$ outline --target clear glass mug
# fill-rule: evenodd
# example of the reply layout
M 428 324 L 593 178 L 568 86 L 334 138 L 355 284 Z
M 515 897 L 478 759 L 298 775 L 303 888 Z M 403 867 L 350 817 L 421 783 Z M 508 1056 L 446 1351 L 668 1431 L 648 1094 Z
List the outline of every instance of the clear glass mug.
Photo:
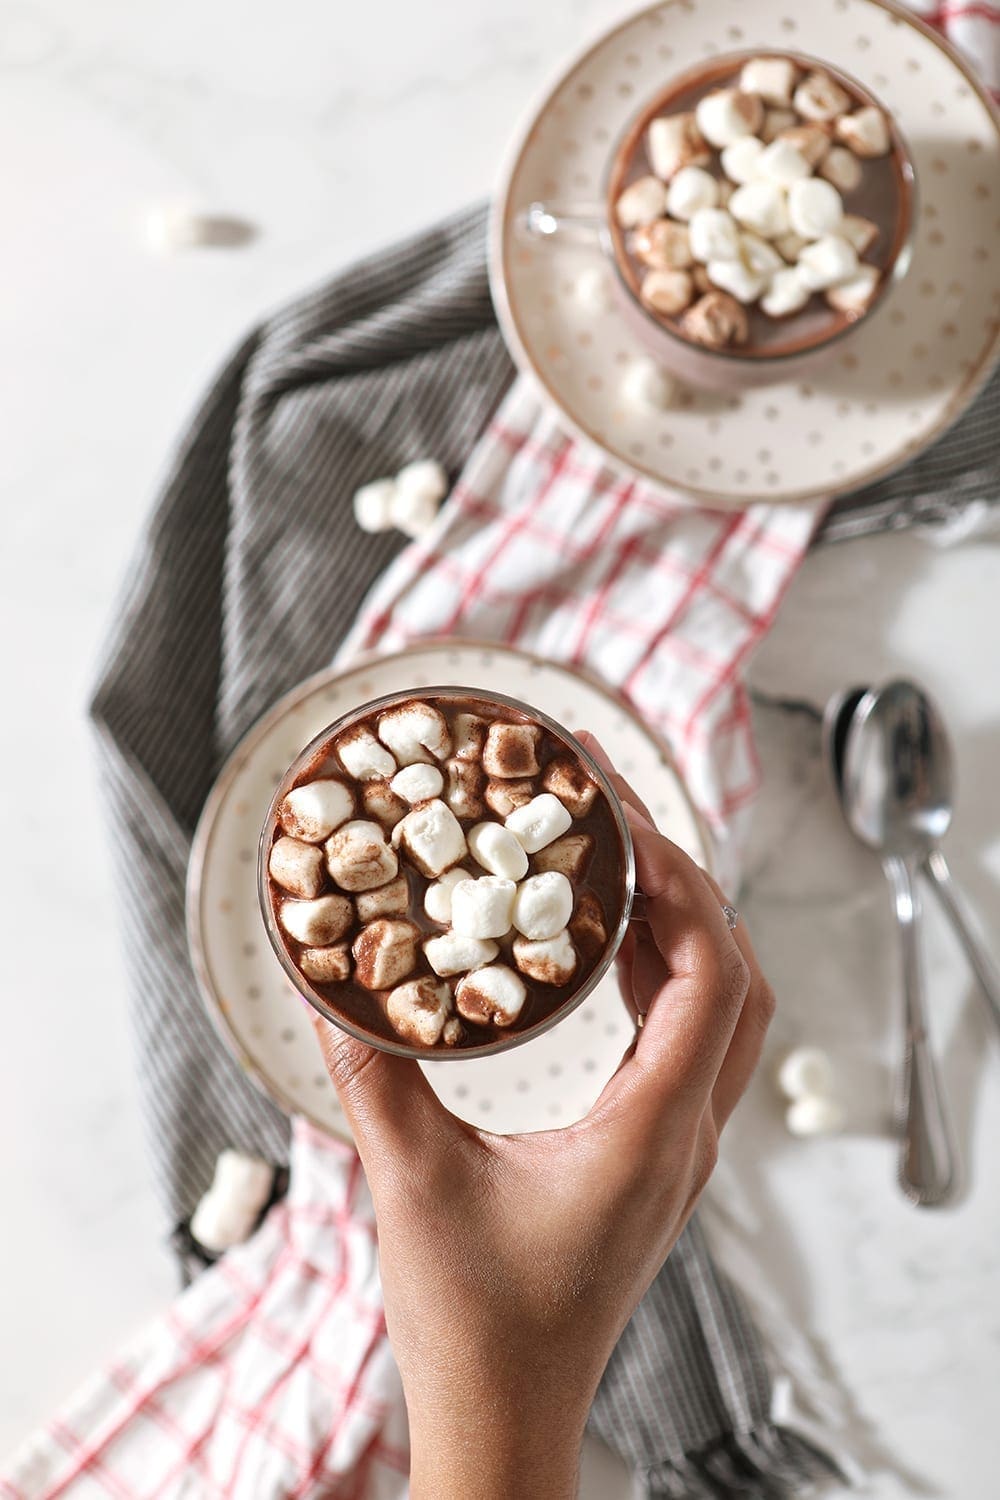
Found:
M 288 979 L 301 997 L 327 1020 L 367 1044 L 402 1057 L 426 1061 L 479 1058 L 510 1050 L 551 1029 L 589 997 L 613 964 L 633 916 L 637 917 L 642 898 L 637 896 L 635 858 L 631 834 L 620 799 L 602 767 L 567 729 L 543 712 L 519 700 L 498 693 L 468 687 L 434 686 L 411 689 L 374 699 L 335 720 L 308 743 L 292 763 L 276 788 L 265 818 L 258 847 L 258 893 L 261 912 L 269 941 Z M 543 727 L 573 755 L 581 761 L 607 800 L 621 847 L 622 903 L 617 922 L 609 933 L 606 951 L 578 988 L 534 1024 L 478 1046 L 449 1048 L 418 1048 L 368 1030 L 333 1007 L 299 970 L 286 946 L 272 901 L 268 865 L 270 851 L 278 824 L 278 809 L 286 794 L 307 769 L 324 774 L 313 765 L 325 747 L 358 722 L 387 709 L 415 699 L 432 703 L 442 700 L 474 699 L 486 704 L 493 703 Z M 342 768 L 328 768 L 330 774 L 344 775 Z

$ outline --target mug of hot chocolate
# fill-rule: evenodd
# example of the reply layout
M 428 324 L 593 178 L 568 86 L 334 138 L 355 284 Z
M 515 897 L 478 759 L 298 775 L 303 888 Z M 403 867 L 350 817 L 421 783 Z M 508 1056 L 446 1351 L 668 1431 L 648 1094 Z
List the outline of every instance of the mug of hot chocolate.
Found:
M 506 1049 L 548 1029 L 588 996 L 612 964 L 628 926 L 636 887 L 632 841 L 620 801 L 599 763 L 564 729 L 541 711 L 507 697 L 455 686 L 381 697 L 330 725 L 300 753 L 277 788 L 262 829 L 257 867 L 261 910 L 273 949 L 295 988 L 322 1016 L 375 1047 L 410 1058 L 478 1057 Z
M 867 89 L 840 71 L 802 54 L 722 56 L 677 78 L 644 106 L 614 150 L 609 164 L 606 201 L 598 211 L 535 203 L 527 209 L 525 224 L 530 234 L 548 236 L 591 234 L 611 264 L 618 308 L 637 336 L 668 370 L 695 383 L 730 390 L 798 375 L 819 361 L 878 307 L 909 267 L 915 221 L 915 180 L 910 154 L 891 116 Z

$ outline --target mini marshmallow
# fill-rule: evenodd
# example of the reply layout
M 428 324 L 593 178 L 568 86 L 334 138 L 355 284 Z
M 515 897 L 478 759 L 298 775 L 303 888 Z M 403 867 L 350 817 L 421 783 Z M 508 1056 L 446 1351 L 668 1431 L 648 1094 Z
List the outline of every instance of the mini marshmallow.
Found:
M 688 221 L 698 209 L 716 207 L 719 200 L 719 185 L 715 177 L 702 167 L 692 166 L 681 169 L 673 179 L 668 190 L 666 207 L 669 214 L 673 219 Z
M 564 929 L 553 938 L 534 942 L 522 937 L 515 939 L 512 950 L 515 963 L 520 971 L 539 983 L 555 986 L 568 984 L 572 978 L 577 964 L 576 953 L 568 932 Z
M 428 886 L 424 895 L 424 910 L 430 919 L 442 925 L 448 925 L 451 920 L 452 894 L 455 887 L 460 881 L 471 878 L 466 870 L 457 868 L 447 872 L 437 881 Z
M 518 886 L 513 906 L 513 924 L 522 935 L 532 941 L 539 941 L 555 937 L 568 923 L 573 911 L 574 897 L 573 888 L 566 876 L 557 871 L 547 871 L 527 878 Z
M 805 119 L 813 121 L 830 121 L 849 109 L 852 101 L 845 91 L 829 74 L 817 70 L 808 75 L 795 90 L 793 98 L 794 107 Z
M 437 975 L 445 977 L 468 972 L 491 962 L 498 957 L 500 950 L 495 941 L 464 937 L 450 932 L 428 940 L 423 945 L 428 963 Z
M 372 482 L 358 489 L 353 496 L 353 509 L 356 522 L 364 532 L 377 533 L 391 529 L 394 524 L 392 512 L 396 491 L 396 482 L 390 478 L 384 478 Z
M 738 188 L 730 199 L 729 212 L 744 227 L 769 240 L 787 232 L 790 226 L 787 195 L 782 187 L 774 183 L 764 182 L 754 182 Z
M 690 268 L 693 262 L 688 225 L 662 218 L 651 225 L 641 226 L 633 232 L 629 245 L 630 250 L 640 262 L 651 269 L 662 270 L 681 270 Z
M 378 739 L 392 751 L 401 766 L 447 758 L 451 751 L 450 735 L 445 717 L 437 708 L 414 699 L 386 711 L 379 716 L 377 727 Z
M 572 815 L 553 793 L 544 792 L 523 806 L 514 810 L 505 820 L 505 825 L 515 836 L 529 855 L 535 853 L 569 830 L 572 824 Z
M 755 274 L 769 277 L 785 266 L 783 260 L 776 248 L 766 241 L 750 233 L 743 233 L 740 242 L 740 259 L 747 268 Z
M 734 261 L 711 261 L 707 267 L 708 275 L 712 283 L 735 298 L 739 302 L 745 305 L 753 304 L 766 289 L 769 279 L 768 274 L 755 272 L 741 260 Z
M 718 207 L 723 208 L 728 208 L 729 201 L 737 185 L 725 177 L 718 179 Z
M 445 802 L 437 799 L 425 803 L 410 812 L 397 826 L 392 841 L 403 848 L 419 871 L 426 876 L 437 877 L 466 857 L 467 851 L 466 841 L 461 826 Z
M 812 289 L 806 283 L 797 266 L 786 266 L 772 275 L 769 287 L 761 299 L 760 305 L 763 312 L 768 316 L 774 318 L 783 318 L 799 312 L 809 301 L 812 295 Z
M 401 1038 L 414 1046 L 432 1047 L 440 1040 L 451 1008 L 451 990 L 447 983 L 426 976 L 393 989 L 386 998 L 386 1014 L 390 1023 Z
M 409 884 L 405 874 L 401 874 L 396 878 L 378 889 L 358 893 L 355 899 L 355 904 L 359 920 L 363 923 L 371 922 L 381 917 L 405 916 L 409 908 Z
M 758 167 L 765 150 L 763 142 L 755 136 L 744 136 L 723 150 L 721 157 L 722 169 L 731 181 L 738 184 L 744 184 L 754 180 L 760 175 Z
M 204 1250 L 217 1255 L 248 1239 L 270 1198 L 274 1182 L 274 1169 L 268 1162 L 226 1149 L 218 1157 L 211 1187 L 199 1202 L 190 1221 L 190 1234 Z
M 341 889 L 351 892 L 370 890 L 386 884 L 398 874 L 398 859 L 396 853 L 385 840 L 384 831 L 379 824 L 365 820 L 354 820 L 342 826 L 325 844 L 327 868 L 332 878 Z
M 572 833 L 555 840 L 534 856 L 535 872 L 559 871 L 576 884 L 581 880 L 594 851 L 595 844 L 592 835 L 584 833 Z
M 774 183 L 782 187 L 789 187 L 793 182 L 810 176 L 812 172 L 811 164 L 796 146 L 784 138 L 779 138 L 763 149 L 758 162 L 756 175 L 759 179 Z
M 363 783 L 361 788 L 364 812 L 368 818 L 379 822 L 385 830 L 391 832 L 406 814 L 409 809 L 408 804 L 391 790 L 390 784 L 383 780 L 371 780 Z
M 720 149 L 728 146 L 743 136 L 755 135 L 763 123 L 764 107 L 761 98 L 733 89 L 726 89 L 708 94 L 699 101 L 695 112 L 697 125 L 703 137 L 712 145 Z
M 816 169 L 830 149 L 831 139 L 829 128 L 822 125 L 814 124 L 796 124 L 781 132 L 779 138 L 799 152 L 810 167 Z
M 641 356 L 629 362 L 621 381 L 621 393 L 626 402 L 637 409 L 647 411 L 664 411 L 671 405 L 675 392 L 675 381 L 656 361 L 646 356 Z M 688 273 L 673 273 L 683 275 Z
M 323 947 L 338 943 L 352 925 L 355 911 L 350 900 L 340 895 L 325 895 L 312 900 L 286 900 L 281 903 L 278 914 L 278 921 L 286 933 L 296 941 L 309 947 Z
M 234 217 L 200 211 L 188 203 L 167 200 L 150 206 L 145 216 L 144 233 L 147 247 L 158 254 L 171 255 L 177 252 L 202 247 L 224 247 L 243 244 L 256 236 L 256 230 L 252 224 Z
M 788 209 L 791 228 L 808 240 L 813 241 L 836 232 L 843 217 L 843 206 L 840 195 L 832 184 L 820 179 L 813 178 L 793 183 L 788 194 Z
M 844 1113 L 839 1103 L 832 1099 L 819 1096 L 807 1096 L 792 1103 L 786 1112 L 785 1119 L 786 1126 L 790 1133 L 798 1137 L 817 1137 L 836 1133 L 843 1127 Z
M 335 946 L 329 946 L 303 949 L 298 958 L 298 965 L 307 979 L 316 984 L 344 983 L 349 979 L 351 972 L 350 950 L 347 943 Z
M 278 815 L 283 831 L 292 837 L 312 843 L 320 843 L 352 816 L 355 806 L 353 792 L 343 783 L 333 778 L 323 778 L 293 788 L 282 801 Z
M 412 805 L 437 797 L 441 794 L 444 786 L 444 779 L 441 772 L 437 767 L 418 762 L 406 766 L 398 772 L 389 784 L 394 793 Z
M 396 476 L 395 483 L 400 490 L 407 490 L 427 496 L 436 504 L 440 503 L 448 493 L 449 483 L 447 473 L 442 465 L 436 460 L 417 460 L 406 465 Z
M 791 59 L 782 57 L 758 57 L 745 63 L 740 75 L 739 86 L 743 93 L 757 95 L 769 105 L 786 106 L 790 103 L 799 75 L 798 67 Z
M 477 762 L 454 758 L 446 763 L 447 782 L 444 799 L 457 818 L 466 819 L 482 817 L 485 807 L 482 794 L 486 779 L 485 774 Z
M 723 209 L 703 209 L 694 214 L 690 222 L 690 240 L 692 252 L 697 260 L 706 263 L 715 260 L 734 260 L 739 257 L 740 233 L 736 221 L 728 211 Z M 692 299 L 689 292 L 685 305 Z
M 598 786 L 577 758 L 568 756 L 554 758 L 546 767 L 542 780 L 543 789 L 555 795 L 574 818 L 582 818 L 589 812 L 597 796 Z
M 875 223 L 859 215 L 845 214 L 837 230 L 838 234 L 852 244 L 859 258 L 865 255 L 872 247 L 879 237 L 879 228 Z
M 836 135 L 858 156 L 866 158 L 875 158 L 883 156 L 889 152 L 891 141 L 889 126 L 885 114 L 875 106 L 867 106 L 850 115 L 843 115 L 835 124 Z
M 827 290 L 849 280 L 856 273 L 858 264 L 856 252 L 847 240 L 835 235 L 828 235 L 807 246 L 801 253 L 798 263 L 799 272 L 805 283 L 815 291 Z
M 606 946 L 608 938 L 605 916 L 600 901 L 591 891 L 583 891 L 577 899 L 575 911 L 569 925 L 569 931 L 580 953 L 586 958 L 596 958 Z
M 675 316 L 690 304 L 693 296 L 693 282 L 687 270 L 649 270 L 644 276 L 640 289 L 641 301 L 654 311 L 664 316 Z
M 607 269 L 602 265 L 593 265 L 585 268 L 579 273 L 573 284 L 574 293 L 577 301 L 593 313 L 600 313 L 611 311 L 615 305 L 614 295 Z
M 834 146 L 829 151 L 818 168 L 820 176 L 829 181 L 843 195 L 854 191 L 860 186 L 863 175 L 863 169 L 857 156 L 845 147 Z
M 638 179 L 627 187 L 617 199 L 615 209 L 617 219 L 622 228 L 631 228 L 663 217 L 667 207 L 667 189 L 659 178 L 649 175 Z
M 786 262 L 794 264 L 809 241 L 792 230 L 773 241 L 774 245 Z
M 711 161 L 711 153 L 699 129 L 693 111 L 655 119 L 649 125 L 646 138 L 647 154 L 653 171 L 658 178 L 669 181 L 683 168 L 694 165 L 705 166 Z
M 517 887 L 513 881 L 499 876 L 483 876 L 476 879 L 467 878 L 455 884 L 451 892 L 451 921 L 453 931 L 459 936 L 486 939 L 503 938 L 511 928 Z
M 502 964 L 492 964 L 464 976 L 457 985 L 455 995 L 456 1006 L 460 1014 L 475 1024 L 484 1025 L 492 1024 L 503 1027 L 513 1024 L 520 1014 L 527 994 L 524 983 L 514 971 Z
M 454 716 L 453 727 L 453 743 L 452 754 L 458 760 L 477 761 L 481 758 L 485 744 L 488 722 L 480 716 L 470 713 L 460 713 Z
M 877 267 L 861 263 L 853 276 L 826 292 L 826 299 L 829 305 L 840 312 L 856 317 L 866 312 L 874 297 L 881 281 L 881 273 Z
M 739 303 L 727 293 L 715 290 L 708 292 L 685 313 L 682 327 L 689 338 L 710 348 L 722 348 L 732 344 L 744 344 L 748 336 L 748 324 L 745 312 Z
M 531 801 L 536 791 L 534 782 L 527 779 L 520 780 L 492 780 L 488 782 L 484 797 L 487 806 L 501 818 L 506 818 L 515 808 L 523 806 Z
M 285 836 L 276 840 L 271 849 L 268 864 L 269 873 L 274 881 L 285 890 L 298 897 L 313 898 L 319 896 L 325 884 L 325 872 L 322 850 L 315 845 Z
M 352 950 L 355 962 L 355 977 L 358 984 L 371 991 L 389 989 L 398 984 L 410 974 L 415 967 L 420 931 L 412 922 L 382 918 L 367 925 L 355 939 Z
M 460 1021 L 457 1017 L 453 1016 L 446 1021 L 441 1034 L 441 1039 L 446 1045 L 457 1046 L 462 1039 L 464 1031 Z
M 764 122 L 760 134 L 760 138 L 765 144 L 769 144 L 785 131 L 796 126 L 798 118 L 794 111 L 783 109 L 771 109 L 766 112 Z
M 498 722 L 490 725 L 487 735 L 483 755 L 483 767 L 489 777 L 516 780 L 538 774 L 537 750 L 541 737 L 541 728 L 536 725 Z
M 340 759 L 347 772 L 357 780 L 386 779 L 394 775 L 398 767 L 393 757 L 378 741 L 366 726 L 357 726 L 346 731 L 336 742 L 336 749 Z
M 467 834 L 468 849 L 479 865 L 491 874 L 501 876 L 516 882 L 524 877 L 528 870 L 528 857 L 515 835 L 503 825 L 493 822 L 482 822 L 473 827 Z
M 703 298 L 706 293 L 712 293 L 714 289 L 704 266 L 699 265 L 694 268 L 693 277 L 696 289 Z M 690 335 L 690 331 L 687 326 L 688 319 L 693 309 L 689 309 L 685 315 L 684 322 L 685 329 Z
M 393 526 L 413 540 L 427 534 L 436 519 L 440 504 L 429 492 L 397 486 L 392 499 L 390 513 Z
M 787 1053 L 780 1063 L 776 1077 L 779 1090 L 787 1099 L 792 1101 L 809 1096 L 831 1096 L 834 1088 L 834 1071 L 828 1055 L 817 1047 L 798 1047 Z

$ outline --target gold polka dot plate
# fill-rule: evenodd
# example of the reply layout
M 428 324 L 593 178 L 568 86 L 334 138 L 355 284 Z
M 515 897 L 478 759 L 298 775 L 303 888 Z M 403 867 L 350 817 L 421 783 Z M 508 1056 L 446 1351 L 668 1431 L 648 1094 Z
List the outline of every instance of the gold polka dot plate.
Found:
M 224 767 L 206 803 L 195 837 L 188 872 L 187 927 L 192 962 L 206 1006 L 221 1036 L 249 1077 L 286 1112 L 303 1114 L 325 1130 L 347 1137 L 347 1126 L 318 1055 L 310 1009 L 291 987 L 268 943 L 257 902 L 256 845 L 275 786 L 301 748 L 334 719 L 379 695 L 437 684 L 477 684 L 540 706 L 570 729 L 591 728 L 652 811 L 661 829 L 706 867 L 710 865 L 709 841 L 666 749 L 648 727 L 608 689 L 578 672 L 511 649 L 464 642 L 428 643 L 391 656 L 364 658 L 347 670 L 322 672 L 291 692 L 249 732 Z M 471 1122 L 499 1132 L 514 1133 L 562 1126 L 584 1115 L 620 1061 L 633 1033 L 612 971 L 585 1003 L 550 1031 L 520 1047 L 493 1057 L 424 1065 L 432 1085 L 449 1108 Z
M 919 452 L 960 415 L 987 377 L 1000 350 L 1000 122 L 987 94 L 957 53 L 926 25 L 888 0 L 815 0 L 792 6 L 785 0 L 664 0 L 615 26 L 571 64 L 545 96 L 511 153 L 494 206 L 490 250 L 491 281 L 501 325 L 518 366 L 533 377 L 573 432 L 597 445 L 615 465 L 704 505 L 737 508 L 765 499 L 787 503 L 834 496 L 871 482 Z M 891 110 L 912 153 L 919 205 L 912 264 L 903 282 L 807 379 L 782 381 L 730 396 L 685 389 L 666 412 L 628 404 L 622 395 L 623 374 L 644 348 L 614 306 L 598 312 L 577 295 L 582 271 L 602 258 L 596 243 L 531 239 L 523 229 L 529 204 L 600 204 L 613 147 L 646 102 L 678 75 L 721 53 L 788 49 L 820 58 L 856 79 Z

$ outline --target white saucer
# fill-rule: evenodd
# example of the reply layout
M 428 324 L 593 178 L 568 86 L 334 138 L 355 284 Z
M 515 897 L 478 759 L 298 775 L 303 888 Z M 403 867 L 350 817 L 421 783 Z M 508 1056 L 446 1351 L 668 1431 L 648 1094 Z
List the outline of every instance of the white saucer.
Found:
M 533 376 L 571 430 L 601 447 L 612 463 L 709 506 L 737 508 L 762 500 L 787 502 L 834 496 L 869 483 L 926 447 L 964 410 L 988 375 L 1000 349 L 1000 123 L 986 92 L 947 43 L 909 13 L 883 0 L 759 0 L 735 7 L 731 0 L 665 0 L 616 26 L 567 68 L 536 111 L 511 156 L 495 204 L 491 236 L 491 279 L 500 322 L 517 364 Z M 793 48 L 828 61 L 857 79 L 891 109 L 911 149 L 916 169 L 919 206 L 914 258 L 909 273 L 882 309 L 847 339 L 842 352 L 806 382 L 786 381 L 732 398 L 690 390 L 666 413 L 636 411 L 618 395 L 624 370 L 643 350 L 616 311 L 594 314 L 574 294 L 579 271 L 601 257 L 596 249 L 527 240 L 520 227 L 526 206 L 534 201 L 568 204 L 600 203 L 611 149 L 645 101 L 677 74 L 718 53 Z
M 349 1133 L 335 1094 L 320 1062 L 309 1008 L 291 987 L 267 941 L 257 900 L 256 856 L 259 833 L 275 786 L 301 748 L 335 718 L 375 696 L 436 683 L 478 684 L 541 706 L 567 728 L 593 730 L 652 811 L 661 829 L 706 867 L 711 863 L 708 839 L 662 742 L 605 687 L 571 670 L 507 648 L 448 642 L 422 645 L 392 656 L 371 658 L 344 672 L 325 672 L 296 688 L 251 730 L 224 767 L 203 811 L 194 841 L 188 874 L 187 921 L 192 962 L 208 1009 L 224 1041 L 254 1083 L 287 1112 L 303 1114 L 326 1131 L 346 1137 Z M 425 1066 L 439 1097 L 462 1118 L 496 1131 L 514 1133 L 565 1125 L 585 1114 L 616 1067 L 633 1033 L 612 973 L 583 1005 L 548 1033 L 508 1053 L 489 1058 Z

